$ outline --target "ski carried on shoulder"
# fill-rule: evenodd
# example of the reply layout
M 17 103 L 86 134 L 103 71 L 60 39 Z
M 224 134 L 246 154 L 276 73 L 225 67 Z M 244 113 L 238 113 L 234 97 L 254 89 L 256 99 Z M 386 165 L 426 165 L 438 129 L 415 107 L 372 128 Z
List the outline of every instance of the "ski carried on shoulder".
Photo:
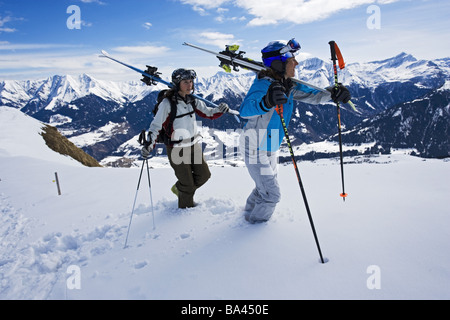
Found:
M 248 70 L 255 72 L 259 72 L 263 70 L 267 69 L 262 62 L 255 61 L 251 59 L 244 57 L 245 52 L 241 51 L 237 52 L 239 45 L 227 45 L 225 50 L 220 52 L 216 52 L 211 50 L 206 49 L 190 43 L 184 42 L 183 45 L 191 47 L 214 55 L 218 58 L 220 62 L 219 66 L 223 68 L 226 72 L 231 72 L 231 67 L 235 72 L 239 71 L 239 67 Z M 322 92 L 326 92 L 327 90 L 311 84 L 296 78 L 290 78 L 293 82 L 301 84 Z M 350 100 L 348 103 L 356 112 L 356 108 L 353 103 Z
M 144 82 L 148 85 L 154 85 L 159 82 L 169 87 L 169 88 L 173 88 L 175 86 L 171 83 L 166 81 L 159 77 L 160 73 L 158 72 L 156 67 L 147 66 L 147 71 L 142 70 L 133 66 L 123 62 L 109 55 L 106 51 L 102 50 L 100 56 L 98 57 L 107 58 L 120 64 L 139 73 L 144 76 L 143 82 Z M 205 102 L 213 107 L 218 107 L 218 105 L 204 98 L 194 94 L 192 94 L 193 97 L 200 100 Z M 228 113 L 232 114 L 240 124 L 239 112 L 235 110 L 229 109 Z

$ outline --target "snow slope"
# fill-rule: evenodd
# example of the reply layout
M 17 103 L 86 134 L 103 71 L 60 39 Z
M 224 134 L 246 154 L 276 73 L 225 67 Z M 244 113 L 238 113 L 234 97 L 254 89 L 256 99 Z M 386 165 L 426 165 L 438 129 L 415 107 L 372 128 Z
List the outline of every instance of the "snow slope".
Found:
M 253 184 L 244 166 L 211 166 L 212 179 L 196 193 L 197 208 L 179 210 L 170 188 L 175 181 L 171 167 L 160 167 L 150 170 L 152 189 L 153 211 L 147 179 L 143 179 L 139 189 L 128 240 L 128 247 L 124 248 L 140 168 L 87 168 L 49 150 L 35 138 L 39 125 L 16 111 L 11 116 L 9 108 L 0 108 L 0 286 L 0 299 L 211 299 L 284 299 L 450 299 L 449 213 L 448 198 L 449 193 L 450 163 L 444 160 L 425 160 L 404 155 L 382 156 L 374 158 L 346 158 L 345 170 L 347 201 L 340 199 L 340 168 L 337 159 L 298 163 L 323 254 L 330 261 L 321 264 L 292 165 L 279 166 L 279 175 L 282 198 L 271 221 L 257 225 L 249 225 L 243 218 L 241 210 Z M 62 194 L 58 196 L 53 173 L 58 172 Z M 26 139 L 17 139 L 15 128 L 28 128 L 22 133 Z M 11 129 L 3 130 L 7 121 Z

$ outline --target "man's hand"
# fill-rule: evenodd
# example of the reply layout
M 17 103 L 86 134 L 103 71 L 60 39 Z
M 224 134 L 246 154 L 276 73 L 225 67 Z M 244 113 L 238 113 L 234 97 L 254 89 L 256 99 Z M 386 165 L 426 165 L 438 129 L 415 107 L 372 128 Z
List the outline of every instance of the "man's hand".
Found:
M 338 82 L 338 86 L 333 86 L 326 89 L 331 92 L 331 99 L 336 103 L 341 103 L 339 102 L 345 103 L 349 102 L 351 98 L 351 95 L 349 91 L 345 86 Z
M 264 98 L 265 105 L 269 108 L 272 108 L 278 105 L 286 104 L 287 100 L 286 91 L 285 87 L 280 84 L 280 83 L 276 81 L 271 84 L 268 89 L 267 93 Z

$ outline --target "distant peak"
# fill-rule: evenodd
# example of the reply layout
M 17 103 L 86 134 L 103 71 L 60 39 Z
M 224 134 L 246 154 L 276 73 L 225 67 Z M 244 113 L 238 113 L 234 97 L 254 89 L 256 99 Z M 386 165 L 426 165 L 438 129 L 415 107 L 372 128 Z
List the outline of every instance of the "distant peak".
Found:
M 403 52 L 399 54 L 393 58 L 391 59 L 402 59 L 406 61 L 417 61 L 417 59 L 413 56 L 410 54 Z
M 308 58 L 299 62 L 299 65 L 303 66 L 307 68 L 320 68 L 326 64 L 326 62 L 321 59 L 316 57 L 311 57 L 313 58 Z
M 408 54 L 404 52 L 401 53 L 391 58 L 386 59 L 381 61 L 375 61 L 371 63 L 384 65 L 385 67 L 394 68 L 398 67 L 404 63 L 407 62 L 416 62 L 417 60 L 415 57 L 410 54 Z

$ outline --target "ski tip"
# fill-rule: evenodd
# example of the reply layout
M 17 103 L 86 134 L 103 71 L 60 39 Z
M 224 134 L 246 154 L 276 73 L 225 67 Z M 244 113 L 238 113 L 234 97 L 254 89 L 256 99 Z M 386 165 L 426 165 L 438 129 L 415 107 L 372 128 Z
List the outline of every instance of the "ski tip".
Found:
M 239 111 L 231 109 L 229 109 L 228 113 L 239 116 L 239 114 L 240 116 Z
M 109 56 L 108 52 L 104 51 L 106 50 L 101 50 L 102 55 L 105 56 Z

